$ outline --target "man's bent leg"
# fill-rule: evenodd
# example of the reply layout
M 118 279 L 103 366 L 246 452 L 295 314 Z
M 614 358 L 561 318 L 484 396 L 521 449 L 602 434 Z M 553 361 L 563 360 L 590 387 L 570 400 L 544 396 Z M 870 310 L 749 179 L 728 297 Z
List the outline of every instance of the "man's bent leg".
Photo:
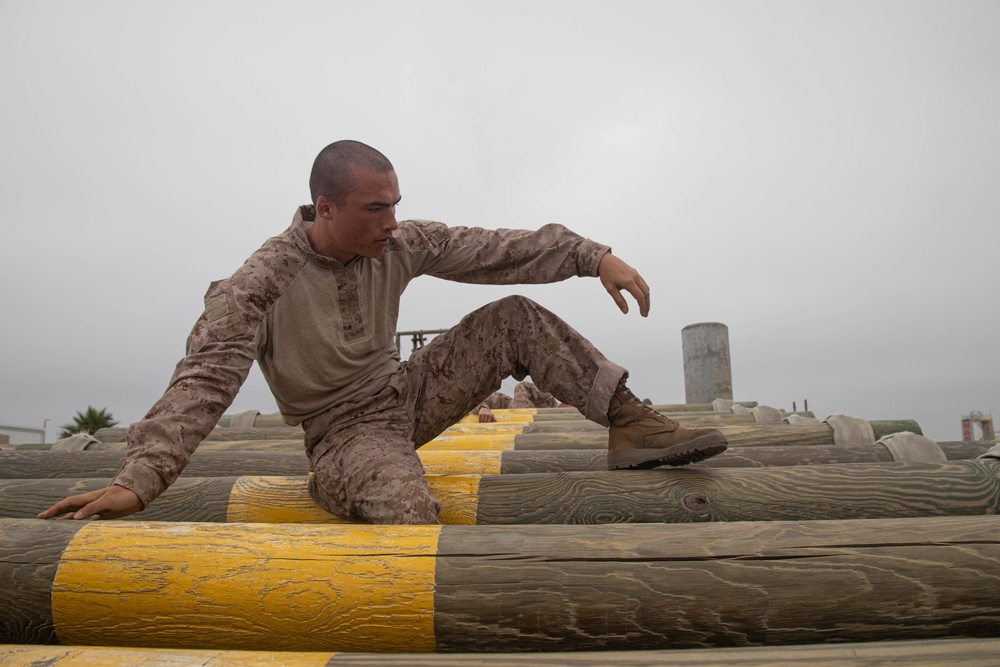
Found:
M 397 390 L 387 387 L 382 393 L 361 403 L 334 409 L 306 422 L 306 441 L 313 473 L 309 479 L 309 492 L 314 501 L 329 512 L 342 518 L 386 524 L 437 524 L 440 504 L 429 492 L 421 463 L 407 434 L 412 429 L 405 411 L 399 404 Z
M 422 467 L 411 442 L 402 441 L 374 443 L 366 437 L 352 440 L 330 451 L 316 463 L 309 481 L 310 495 L 321 507 L 340 517 L 380 524 L 438 524 L 439 503 L 428 490 Z
M 414 441 L 420 445 L 431 439 L 460 418 L 485 397 L 498 389 L 503 379 L 510 376 L 522 381 L 529 373 L 539 388 L 578 408 L 588 418 L 605 426 L 609 425 L 608 406 L 619 383 L 626 374 L 625 369 L 609 361 L 586 339 L 554 314 L 527 298 L 516 296 L 495 301 L 469 314 L 453 328 L 413 354 L 407 362 L 405 400 L 407 408 L 415 424 Z
M 415 426 L 413 440 L 421 445 L 462 416 L 477 400 L 495 390 L 507 375 L 522 380 L 530 374 L 539 387 L 578 409 L 590 420 L 609 427 L 609 469 L 630 469 L 689 464 L 724 452 L 728 444 L 725 435 L 716 429 L 688 429 L 656 412 L 637 399 L 625 386 L 626 370 L 609 361 L 575 330 L 543 307 L 524 297 L 508 297 L 472 312 L 455 327 L 412 356 L 407 369 L 406 405 Z

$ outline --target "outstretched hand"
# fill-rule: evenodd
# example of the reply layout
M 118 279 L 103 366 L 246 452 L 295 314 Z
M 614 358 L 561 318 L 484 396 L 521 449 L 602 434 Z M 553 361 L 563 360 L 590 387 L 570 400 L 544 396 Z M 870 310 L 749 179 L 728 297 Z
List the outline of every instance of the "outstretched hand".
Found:
M 65 498 L 36 516 L 40 519 L 46 519 L 56 517 L 63 519 L 112 519 L 131 515 L 143 509 L 143 505 L 137 494 L 122 486 L 113 485 L 98 490 Z
M 647 317 L 650 306 L 650 293 L 649 286 L 637 271 L 608 251 L 601 259 L 598 270 L 599 276 L 602 284 L 623 313 L 628 313 L 628 305 L 621 291 L 625 290 L 633 296 L 637 302 L 641 317 Z

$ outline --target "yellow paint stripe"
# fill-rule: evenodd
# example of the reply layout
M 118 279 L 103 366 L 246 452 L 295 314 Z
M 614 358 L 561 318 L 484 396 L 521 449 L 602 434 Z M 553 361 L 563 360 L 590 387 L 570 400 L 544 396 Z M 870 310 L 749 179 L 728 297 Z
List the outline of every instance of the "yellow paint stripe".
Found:
M 237 479 L 231 490 L 227 512 L 227 523 L 305 524 L 363 524 L 338 517 L 328 512 L 316 504 L 309 495 L 307 478 L 297 477 L 244 476 Z M 439 517 L 444 525 L 476 525 L 479 496 L 478 492 L 481 475 L 427 475 L 428 489 L 443 504 Z
M 480 475 L 428 475 L 427 479 L 429 490 L 441 502 L 440 521 L 446 525 L 476 525 L 479 496 Z
M 494 416 L 498 422 L 533 422 L 538 409 L 531 408 L 529 409 L 513 409 L 493 410 Z M 469 414 L 460 419 L 458 423 L 469 424 L 480 423 L 477 415 Z
M 466 435 L 448 436 L 442 435 L 423 445 L 420 450 L 436 451 L 477 450 L 500 451 L 509 451 L 514 449 L 515 435 L 494 435 L 490 436 L 476 435 Z
M 503 452 L 494 450 L 461 450 L 449 451 L 445 450 L 429 451 L 422 448 L 417 452 L 427 474 L 501 474 Z
M 238 478 L 231 489 L 227 511 L 227 522 L 234 523 L 320 524 L 351 524 L 360 523 L 342 519 L 328 512 L 316 504 L 309 494 L 307 478 L 297 477 L 255 476 L 243 476 Z
M 106 522 L 93 522 L 79 531 L 63 553 L 53 586 L 52 603 L 53 622 L 59 641 L 68 645 L 100 641 L 117 646 L 159 645 L 225 649 L 365 651 L 435 651 L 434 604 L 435 556 L 441 526 L 320 526 L 235 524 Z
M 522 422 L 498 422 L 482 424 L 478 423 L 467 424 L 461 423 L 453 425 L 448 428 L 441 434 L 447 436 L 474 435 L 482 435 L 521 434 L 528 423 Z
M 54 646 L 0 645 L 0 663 L 6 667 L 37 667 L 42 664 L 51 667 L 98 667 L 138 665 L 145 667 L 323 667 L 337 654 L 328 652 L 252 651 L 229 651 L 169 649 L 155 649 L 108 647 Z

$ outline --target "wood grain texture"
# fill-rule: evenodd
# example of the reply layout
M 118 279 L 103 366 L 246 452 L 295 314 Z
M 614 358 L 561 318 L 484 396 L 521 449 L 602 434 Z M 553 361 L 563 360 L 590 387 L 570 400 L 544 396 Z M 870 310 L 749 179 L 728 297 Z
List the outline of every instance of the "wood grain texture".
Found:
M 52 590 L 52 619 L 61 642 L 114 646 L 269 650 L 422 652 L 651 650 L 756 645 L 779 646 L 828 642 L 992 637 L 1000 625 L 1000 516 L 682 525 L 656 524 L 585 526 L 315 526 L 93 522 L 81 529 L 65 548 Z M 25 522 L 27 529 L 63 530 L 68 522 Z
M 750 443 L 766 444 L 833 444 L 832 428 L 825 424 L 795 426 L 784 424 L 722 424 L 717 427 L 731 437 L 731 444 L 746 446 Z M 303 434 L 300 427 L 224 428 L 217 427 L 206 437 L 205 442 L 260 440 L 297 440 L 301 445 Z M 869 421 L 877 439 L 896 432 L 909 431 L 922 434 L 919 424 L 912 420 Z M 490 435 L 490 425 L 467 424 L 454 427 L 442 436 L 469 435 Z M 94 437 L 103 442 L 124 442 L 126 429 L 118 427 L 100 429 Z M 492 433 L 499 435 L 516 433 L 522 426 L 515 424 L 503 424 L 492 427 Z M 584 427 L 579 433 L 583 439 L 606 434 L 606 429 L 593 425 Z M 551 435 L 571 437 L 574 431 L 564 431 Z M 535 434 L 543 438 L 550 434 L 546 434 Z M 591 422 L 578 422 L 585 425 Z
M 234 522 L 282 523 L 357 523 L 333 515 L 317 505 L 309 496 L 307 477 L 269 477 L 245 476 L 239 478 L 233 486 L 225 521 Z M 429 491 L 441 501 L 442 508 L 439 517 L 442 524 L 461 525 L 476 525 L 480 475 L 434 475 L 427 477 Z
M 544 665 L 548 667 L 672 667 L 885 667 L 889 665 L 905 665 L 909 667 L 996 667 L 996 658 L 1000 643 L 999 639 L 936 640 L 825 644 L 797 646 L 726 648 L 689 650 L 657 650 L 538 653 L 399 654 L 388 656 L 340 653 L 332 657 L 328 667 L 473 667 L 522 667 Z
M 204 440 L 208 441 L 270 440 L 297 440 L 301 445 L 303 441 L 304 433 L 301 427 L 282 426 L 278 427 L 225 428 L 215 427 Z M 127 427 L 109 427 L 100 429 L 93 435 L 97 440 L 108 443 L 113 442 L 126 442 Z
M 977 458 L 986 452 L 997 443 L 986 441 L 945 441 L 947 442 L 937 442 L 948 460 L 959 460 Z
M 139 513 L 120 519 L 127 521 L 194 521 L 221 522 L 226 520 L 230 492 L 236 477 L 207 477 L 203 478 L 181 478 L 146 508 Z M 28 480 L 0 480 L 0 517 L 19 518 L 33 518 L 39 513 L 65 497 L 104 488 L 111 483 L 111 478 L 56 478 Z
M 832 446 L 781 446 L 731 447 L 722 455 L 688 466 L 689 469 L 783 466 L 804 465 L 892 462 L 892 457 L 882 445 L 850 447 Z M 503 452 L 500 473 L 511 474 L 540 473 L 607 470 L 606 452 L 598 449 L 577 450 L 519 450 Z
M 875 439 L 877 440 L 888 435 L 903 432 L 911 432 L 920 435 L 924 435 L 917 421 L 910 419 L 899 419 L 897 420 L 873 420 L 869 422 L 873 430 Z
M 48 522 L 37 520 L 12 520 L 0 519 L 0 643 L 19 643 L 42 644 L 55 643 L 56 639 L 51 613 L 51 590 L 61 555 L 75 534 L 84 524 L 77 522 Z
M 30 451 L 12 451 L 0 452 L 0 479 L 33 479 L 66 477 L 87 478 L 115 477 L 125 457 L 125 451 L 87 451 L 72 452 Z M 210 451 L 206 449 L 195 451 L 183 473 L 184 477 L 218 477 L 239 474 L 282 475 L 304 475 L 308 473 L 308 462 L 304 451 Z
M 1000 650 L 1000 638 L 823 644 L 800 646 L 754 647 L 689 650 L 611 651 L 546 653 L 394 654 L 310 652 L 223 651 L 168 649 L 137 649 L 98 647 L 0 646 L 0 663 L 8 667 L 106 667 L 110 665 L 141 665 L 145 667 L 518 667 L 545 665 L 549 667 L 647 667 L 669 665 L 676 667 L 772 667 L 785 665 L 819 667 L 869 667 L 904 664 L 908 667 L 995 667 Z
M 575 471 L 596 471 L 607 470 L 607 454 L 606 450 L 589 449 L 576 450 L 511 451 L 503 452 L 499 474 L 518 474 L 564 472 Z
M 1000 623 L 1000 516 L 908 520 L 773 522 L 698 525 L 564 526 L 474 527 L 445 527 L 439 545 L 435 624 L 439 652 L 482 651 L 634 650 L 954 637 L 995 636 Z
M 483 450 L 440 450 L 422 448 L 417 452 L 428 474 L 484 474 L 606 470 L 606 452 L 602 450 L 539 450 L 509 451 Z M 0 451 L 0 479 L 18 479 L 114 477 L 124 459 L 124 451 L 53 452 L 47 451 Z M 882 445 L 853 447 L 835 446 L 796 447 L 792 446 L 757 447 L 731 447 L 725 454 L 700 463 L 695 467 L 753 467 L 891 461 L 892 457 Z M 308 462 L 304 450 L 298 448 L 284 451 L 215 450 L 207 446 L 195 452 L 182 477 L 217 477 L 237 475 L 297 476 L 308 474 Z
M 558 421 L 570 419 L 577 420 L 585 419 L 576 408 L 566 408 L 548 408 L 506 409 L 494 410 L 494 414 L 498 421 L 522 421 L 527 422 L 553 420 Z M 732 415 L 731 411 L 714 411 L 711 404 L 662 404 L 650 406 L 663 413 L 670 414 L 676 413 L 680 416 L 686 416 L 690 413 L 695 413 L 699 416 Z M 284 428 L 288 427 L 279 413 L 270 413 L 266 414 L 258 414 L 254 421 L 253 427 L 275 427 Z M 223 415 L 219 420 L 217 426 L 225 428 L 230 426 L 232 415 Z M 460 419 L 458 423 L 478 423 L 478 417 L 470 414 Z M 746 407 L 757 407 L 757 402 L 740 403 Z
M 118 471 L 125 457 L 125 451 L 92 451 L 70 452 L 32 451 L 0 451 L 0 479 L 87 478 L 112 478 Z M 218 477 L 238 475 L 297 476 L 308 474 L 309 464 L 304 450 L 274 451 L 256 451 L 214 450 L 207 447 L 196 451 L 184 471 L 182 479 L 192 477 Z M 445 451 L 419 450 L 418 453 L 428 474 L 498 474 L 501 470 L 501 451 L 480 450 L 476 451 Z M 587 456 L 592 456 L 594 452 L 586 452 Z
M 98 522 L 81 529 L 64 551 L 52 589 L 52 620 L 62 644 L 268 650 L 301 650 L 434 651 L 433 598 L 436 544 L 440 526 L 307 526 L 236 524 Z
M 834 446 L 833 429 L 828 424 L 820 424 L 796 426 L 785 424 L 749 424 L 747 425 L 723 425 L 718 428 L 727 435 L 730 447 L 779 446 Z M 580 433 L 522 434 L 514 436 L 514 450 L 571 449 L 607 448 L 607 433 Z
M 476 450 L 493 451 L 501 451 L 514 450 L 516 438 L 523 437 L 514 434 L 480 435 L 465 434 L 454 436 L 440 436 L 420 447 L 417 451 L 472 451 Z
M 764 468 L 702 469 L 686 468 L 620 472 L 589 472 L 485 476 L 480 483 L 477 524 L 491 524 L 677 522 L 835 519 L 930 516 L 997 513 L 1000 502 L 1000 462 L 973 460 L 938 464 L 850 464 Z
M 598 471 L 486 475 L 428 475 L 429 489 L 442 501 L 441 521 L 453 525 L 575 524 L 840 519 L 995 514 L 1000 510 L 1000 460 L 972 460 L 935 464 L 908 464 L 890 463 L 718 469 L 671 468 L 643 471 Z M 125 520 L 190 521 L 231 521 L 271 523 L 319 523 L 342 522 L 316 505 L 308 494 L 307 477 L 182 478 L 145 510 Z M 71 492 L 104 486 L 108 480 L 0 480 L 0 510 L 26 518 Z M 29 490 L 28 500 L 18 501 L 17 488 Z
M 446 429 L 442 435 L 474 434 L 536 433 L 607 433 L 608 428 L 581 418 L 570 420 L 548 420 L 525 422 L 501 421 L 489 423 L 471 422 L 461 422 Z M 701 424 L 716 426 L 751 425 L 755 424 L 754 416 L 747 414 L 740 415 L 730 414 L 713 414 L 692 413 L 672 416 L 677 421 L 688 426 Z

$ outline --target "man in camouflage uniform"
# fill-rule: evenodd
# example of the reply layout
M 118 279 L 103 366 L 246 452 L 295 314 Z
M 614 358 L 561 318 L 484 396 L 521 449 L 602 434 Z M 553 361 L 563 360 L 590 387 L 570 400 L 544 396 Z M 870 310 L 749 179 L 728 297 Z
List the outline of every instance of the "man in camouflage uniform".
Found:
M 685 464 L 717 454 L 727 448 L 724 435 L 712 429 L 687 429 L 647 408 L 624 387 L 627 373 L 551 312 L 522 297 L 511 297 L 483 306 L 401 363 L 394 341 L 399 299 L 408 282 L 421 274 L 480 284 L 548 283 L 574 276 L 597 276 L 624 313 L 628 311 L 621 289 L 637 299 L 642 317 L 648 314 L 650 290 L 640 275 L 603 246 L 555 224 L 533 231 L 449 227 L 433 221 L 395 221 L 399 189 L 394 167 L 381 153 L 359 142 L 341 141 L 324 148 L 315 161 L 310 180 L 313 204 L 299 207 L 289 229 L 267 241 L 228 279 L 211 284 L 205 298 L 205 309 L 189 336 L 186 356 L 179 362 L 167 390 L 142 420 L 129 426 L 127 459 L 109 487 L 61 500 L 38 517 L 117 518 L 142 510 L 177 479 L 197 446 L 232 402 L 256 359 L 288 424 L 303 424 L 311 468 L 309 490 L 316 503 L 338 516 L 380 523 L 438 523 L 439 502 L 429 492 L 416 451 L 497 389 L 505 377 L 532 377 L 536 383 L 609 429 L 609 469 L 623 469 Z
M 518 409 L 541 408 L 572 407 L 567 404 L 562 403 L 551 394 L 540 389 L 533 383 L 528 381 L 521 381 L 515 387 L 512 397 L 500 392 L 493 393 L 471 411 L 470 414 L 477 416 L 481 423 L 495 422 L 496 418 L 493 412 L 494 409 Z

